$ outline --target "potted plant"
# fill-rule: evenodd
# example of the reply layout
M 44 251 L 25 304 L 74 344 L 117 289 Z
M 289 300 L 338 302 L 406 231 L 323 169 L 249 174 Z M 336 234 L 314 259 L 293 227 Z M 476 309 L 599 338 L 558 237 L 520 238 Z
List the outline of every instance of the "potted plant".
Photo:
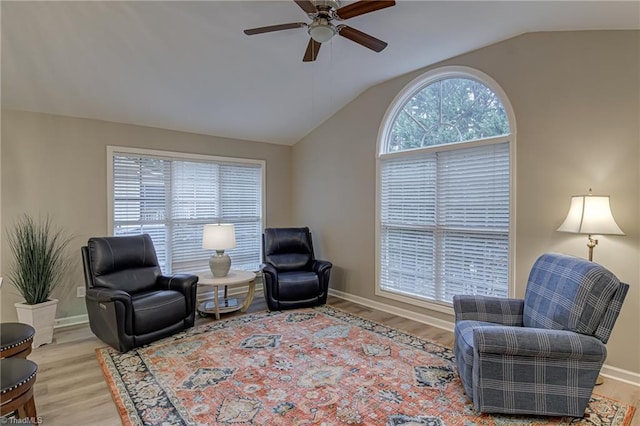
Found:
M 66 248 L 71 239 L 63 234 L 61 230 L 54 228 L 49 217 L 37 221 L 25 213 L 8 233 L 8 242 L 14 260 L 9 269 L 8 278 L 26 301 L 15 304 L 18 316 L 18 321 L 29 324 L 36 330 L 32 346 L 36 347 L 52 342 L 54 321 L 58 300 L 50 298 L 52 290 L 61 283 L 63 277 L 70 266 L 69 259 L 66 255 Z

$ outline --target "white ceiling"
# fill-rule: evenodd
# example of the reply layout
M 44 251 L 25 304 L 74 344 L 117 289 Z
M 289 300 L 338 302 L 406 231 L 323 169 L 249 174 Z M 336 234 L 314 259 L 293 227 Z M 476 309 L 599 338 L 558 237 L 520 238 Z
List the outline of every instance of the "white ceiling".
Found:
M 528 1 L 418 1 L 398 0 L 396 6 L 350 19 L 346 24 L 386 41 L 389 45 L 382 53 L 373 52 L 340 36 L 323 46 L 315 63 L 301 62 L 309 38 L 303 28 L 252 36 L 243 35 L 242 29 L 292 22 L 310 22 L 294 1 L 59 2 L 3 1 L 1 5 L 2 23 L 2 107 L 158 127 L 233 138 L 285 144 L 294 144 L 368 87 L 405 73 L 524 32 L 555 30 L 610 29 L 640 29 L 640 3 L 636 1 Z

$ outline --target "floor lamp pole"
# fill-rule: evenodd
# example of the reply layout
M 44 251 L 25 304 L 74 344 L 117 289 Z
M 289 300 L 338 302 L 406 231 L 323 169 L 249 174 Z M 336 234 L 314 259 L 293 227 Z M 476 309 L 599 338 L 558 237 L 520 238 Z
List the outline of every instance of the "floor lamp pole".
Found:
M 598 244 L 598 240 L 593 238 L 592 238 L 591 234 L 588 235 L 589 241 L 587 245 L 587 246 L 589 249 L 589 255 L 588 257 L 589 261 L 593 261 L 593 251 L 594 247 Z

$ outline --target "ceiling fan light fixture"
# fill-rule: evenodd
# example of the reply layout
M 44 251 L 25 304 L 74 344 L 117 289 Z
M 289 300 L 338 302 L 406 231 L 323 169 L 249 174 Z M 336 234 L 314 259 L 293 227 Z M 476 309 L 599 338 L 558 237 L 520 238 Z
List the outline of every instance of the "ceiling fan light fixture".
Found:
M 337 32 L 336 27 L 330 23 L 327 19 L 321 18 L 315 21 L 309 25 L 308 32 L 310 37 L 318 43 L 322 43 L 330 40 Z

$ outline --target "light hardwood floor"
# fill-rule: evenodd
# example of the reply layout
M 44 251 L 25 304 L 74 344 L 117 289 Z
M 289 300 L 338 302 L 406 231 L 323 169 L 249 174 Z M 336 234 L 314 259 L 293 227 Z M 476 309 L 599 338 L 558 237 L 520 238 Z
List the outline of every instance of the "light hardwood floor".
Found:
M 105 347 L 104 343 L 97 339 L 90 331 L 88 325 L 80 325 L 55 330 L 53 343 L 33 350 L 29 358 L 39 365 L 35 393 L 36 405 L 44 426 L 65 425 L 120 425 L 121 421 L 111 397 L 96 358 L 95 349 Z M 357 315 L 450 347 L 453 345 L 453 334 L 446 331 L 337 298 L 331 297 L 328 303 L 332 306 Z M 605 378 L 605 383 L 596 388 L 596 393 L 640 407 L 640 388 L 613 380 Z M 248 311 L 255 312 L 266 310 L 264 299 L 258 294 Z M 636 413 L 631 423 L 635 426 L 640 426 L 640 413 Z M 214 321 L 212 317 L 198 319 L 196 325 Z M 240 313 L 222 315 L 224 319 Z

